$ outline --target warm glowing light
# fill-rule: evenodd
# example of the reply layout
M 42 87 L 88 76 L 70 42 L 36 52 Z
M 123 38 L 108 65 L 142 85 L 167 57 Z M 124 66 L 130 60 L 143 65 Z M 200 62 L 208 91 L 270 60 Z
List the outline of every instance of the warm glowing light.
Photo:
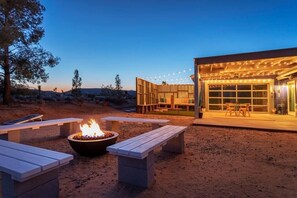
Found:
M 82 132 L 82 136 L 95 137 L 103 137 L 105 135 L 103 131 L 102 132 L 99 126 L 99 124 L 97 124 L 97 122 L 93 119 L 92 119 L 87 123 L 89 124 L 80 125 L 80 128 Z

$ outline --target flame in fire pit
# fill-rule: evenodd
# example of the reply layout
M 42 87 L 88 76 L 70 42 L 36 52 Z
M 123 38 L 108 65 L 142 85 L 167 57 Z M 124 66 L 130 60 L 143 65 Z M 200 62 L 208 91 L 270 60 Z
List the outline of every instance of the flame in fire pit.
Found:
M 80 128 L 82 132 L 82 136 L 95 137 L 103 137 L 105 135 L 103 131 L 102 131 L 97 123 L 94 119 L 92 119 L 87 123 L 89 124 L 80 125 Z

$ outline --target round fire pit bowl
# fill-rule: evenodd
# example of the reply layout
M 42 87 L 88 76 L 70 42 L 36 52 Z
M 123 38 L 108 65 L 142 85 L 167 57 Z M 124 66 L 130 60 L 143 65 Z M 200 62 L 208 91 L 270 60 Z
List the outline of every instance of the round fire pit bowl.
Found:
M 73 149 L 75 151 L 81 155 L 86 156 L 93 156 L 103 154 L 107 152 L 106 149 L 106 147 L 116 143 L 117 137 L 118 137 L 118 133 L 110 131 L 107 132 L 114 134 L 113 135 L 112 137 L 111 137 L 92 140 L 78 140 L 73 138 L 74 136 L 82 134 L 81 133 L 81 132 L 73 134 L 69 136 L 68 137 L 68 141 Z

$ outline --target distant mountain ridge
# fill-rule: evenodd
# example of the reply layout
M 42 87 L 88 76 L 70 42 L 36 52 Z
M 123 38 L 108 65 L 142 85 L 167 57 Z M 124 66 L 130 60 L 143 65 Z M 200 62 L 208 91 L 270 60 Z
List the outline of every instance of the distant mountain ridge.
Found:
M 100 95 L 102 91 L 102 88 L 81 88 L 80 91 L 81 89 L 81 94 L 86 95 Z M 121 90 L 123 91 L 127 91 L 128 94 L 132 96 L 135 96 L 136 95 L 136 91 L 132 90 Z M 66 94 L 71 93 L 71 90 L 70 90 L 66 92 L 63 92 Z

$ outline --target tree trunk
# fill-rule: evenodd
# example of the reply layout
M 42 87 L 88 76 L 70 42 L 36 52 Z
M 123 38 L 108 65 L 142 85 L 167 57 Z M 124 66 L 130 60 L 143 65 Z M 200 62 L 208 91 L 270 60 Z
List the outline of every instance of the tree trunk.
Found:
M 10 48 L 6 47 L 4 49 L 4 89 L 3 100 L 3 104 L 8 105 L 10 103 L 11 97 L 11 82 L 10 75 L 9 58 L 9 49 Z

